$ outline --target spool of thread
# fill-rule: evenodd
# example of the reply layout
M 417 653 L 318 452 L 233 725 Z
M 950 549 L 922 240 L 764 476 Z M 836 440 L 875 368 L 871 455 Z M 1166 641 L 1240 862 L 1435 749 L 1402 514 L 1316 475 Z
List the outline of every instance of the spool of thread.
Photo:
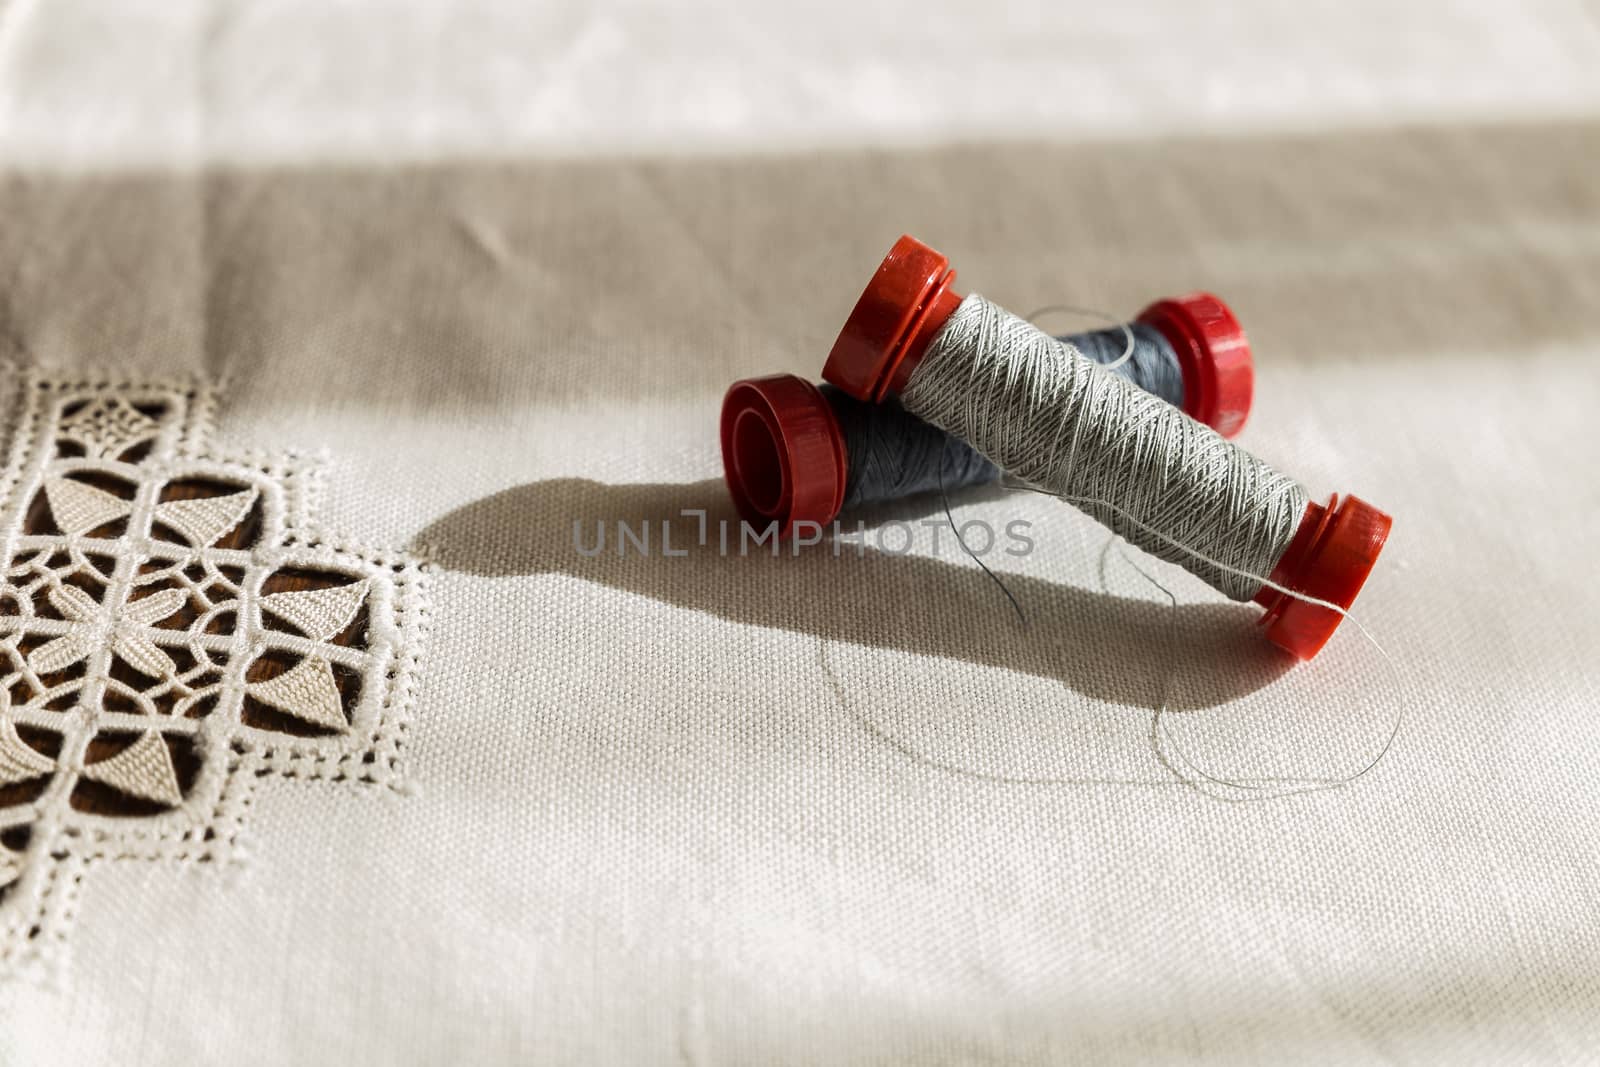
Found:
M 778 521 L 780 537 L 788 537 L 796 523 L 828 524 L 841 512 L 941 488 L 952 489 L 997 481 L 1001 471 L 974 449 L 906 411 L 891 395 L 878 402 L 859 400 L 828 383 L 819 387 L 791 374 L 736 381 L 726 394 L 720 422 L 726 484 L 742 517 L 756 525 Z M 1198 417 L 1229 437 L 1238 432 L 1248 415 L 1253 387 L 1252 355 L 1244 332 L 1226 305 L 1212 294 L 1200 293 L 1153 303 L 1132 323 L 1062 337 L 1063 342 L 1153 395 Z
M 901 237 L 869 282 L 828 357 L 822 376 L 857 400 L 878 402 L 897 393 L 906 410 L 957 437 L 1019 479 L 1069 499 L 1129 541 L 1185 568 L 1233 599 L 1261 604 L 1267 639 L 1304 660 L 1317 654 L 1344 616 L 1315 600 L 1348 609 L 1368 577 L 1393 523 L 1389 515 L 1351 495 L 1314 504 L 1305 489 L 1196 420 L 1189 418 L 976 294 L 962 298 L 951 289 L 955 276 L 946 257 L 910 237 Z

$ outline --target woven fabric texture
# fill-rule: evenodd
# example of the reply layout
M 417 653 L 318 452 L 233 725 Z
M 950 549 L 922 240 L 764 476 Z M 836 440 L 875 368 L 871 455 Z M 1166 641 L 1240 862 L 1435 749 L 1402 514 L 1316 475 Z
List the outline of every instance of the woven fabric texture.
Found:
M 1586 1062 L 1600 1046 L 1599 592 L 1593 574 L 1600 283 L 1600 99 L 1592 5 L 1350 5 L 1029 5 L 1007 14 L 953 5 L 609 5 L 62 3 L 0 4 L 0 356 L 9 361 L 6 433 L 23 433 L 22 374 L 196 383 L 214 391 L 217 455 L 304 453 L 323 471 L 319 524 L 424 561 L 431 622 L 394 790 L 267 776 L 258 780 L 237 848 L 207 864 L 152 858 L 62 860 L 80 890 L 48 920 L 66 933 L 0 985 L 0 1064 L 555 1063 Z M 868 272 L 902 231 L 949 253 L 963 281 L 1016 313 L 1065 302 L 1121 315 L 1200 286 L 1225 296 L 1257 352 L 1257 406 L 1239 443 L 1323 497 L 1350 490 L 1392 512 L 1396 529 L 1356 612 L 1383 651 L 1347 626 L 1316 662 L 1291 669 L 1258 638 L 1252 611 L 1129 549 L 1059 501 L 989 492 L 955 500 L 957 521 L 1026 522 L 1031 554 L 986 556 L 1028 612 L 1027 628 L 926 507 L 873 513 L 909 524 L 912 547 L 721 557 L 716 412 L 729 381 L 784 370 L 813 377 Z M 1388 759 L 1348 788 L 1271 800 L 1193 782 L 1184 759 L 1223 776 L 1339 775 L 1366 761 L 1402 710 L 1406 721 Z M 332 714 L 316 679 L 271 690 L 305 715 Z M 617 521 L 653 528 L 649 557 L 615 545 Z M 203 534 L 228 518 L 211 503 L 169 512 Z M 90 522 L 113 505 L 68 488 L 63 513 Z M 573 524 L 612 531 L 600 555 L 577 552 Z M 0 775 L 32 773 L 39 761 L 6 748 Z

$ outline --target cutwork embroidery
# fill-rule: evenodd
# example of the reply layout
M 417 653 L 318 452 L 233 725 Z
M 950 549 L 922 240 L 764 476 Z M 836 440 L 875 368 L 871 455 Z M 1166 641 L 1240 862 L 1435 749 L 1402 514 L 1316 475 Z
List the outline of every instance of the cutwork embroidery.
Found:
M 264 461 L 214 454 L 207 439 L 211 396 L 195 388 L 35 378 L 26 380 L 12 458 L 0 488 L 0 962 L 16 959 L 64 935 L 78 879 L 95 862 L 115 858 L 218 859 L 236 838 L 255 780 L 273 775 L 395 786 L 424 616 L 421 567 L 404 555 L 370 552 L 329 538 L 311 526 L 313 472 L 294 455 Z

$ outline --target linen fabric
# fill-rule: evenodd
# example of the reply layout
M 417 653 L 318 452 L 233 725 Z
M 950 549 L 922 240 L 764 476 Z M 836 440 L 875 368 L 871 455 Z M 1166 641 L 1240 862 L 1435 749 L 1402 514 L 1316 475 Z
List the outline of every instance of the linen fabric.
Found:
M 1593 574 L 1600 278 L 1600 82 L 1594 9 L 1580 4 L 1113 6 L 842 5 L 130 4 L 11 2 L 0 8 L 0 354 L 21 371 L 210 383 L 218 447 L 307 454 L 322 467 L 321 525 L 425 561 L 430 618 L 397 790 L 267 777 L 256 786 L 238 849 L 210 864 L 132 858 L 89 863 L 49 958 L 7 974 L 0 1000 L 0 1064 L 340 1063 L 1586 1062 L 1600 1044 L 1598 590 Z M 863 547 L 721 555 L 717 407 L 734 378 L 787 371 L 813 378 L 867 275 L 902 231 L 945 251 L 967 284 L 1020 315 L 1062 301 L 1129 315 L 1156 298 L 1205 287 L 1234 307 L 1256 350 L 1258 395 L 1241 444 L 1313 492 L 1354 492 L 1395 516 L 1394 533 L 1354 614 L 1318 660 L 1292 668 L 1258 638 L 1253 613 L 1131 549 L 1067 506 L 1026 493 L 960 496 L 953 517 L 1002 531 L 987 561 L 1025 609 L 1027 623 L 953 542 L 936 502 L 871 513 Z M 1404 722 L 1385 760 L 1346 787 L 1286 797 L 1206 779 L 1346 776 L 1379 751 L 1399 714 Z M 617 522 L 653 529 L 650 554 L 616 550 Z M 601 554 L 578 552 L 573 525 L 610 530 Z M 1008 556 L 1005 525 L 1019 520 L 1033 551 Z

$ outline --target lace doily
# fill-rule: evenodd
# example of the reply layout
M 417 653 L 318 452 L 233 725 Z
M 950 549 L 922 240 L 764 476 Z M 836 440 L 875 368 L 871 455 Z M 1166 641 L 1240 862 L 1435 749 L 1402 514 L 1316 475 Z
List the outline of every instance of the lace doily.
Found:
M 32 378 L 25 380 L 11 459 L 0 488 L 0 963 L 27 955 L 64 936 L 80 879 L 96 862 L 127 857 L 206 863 L 223 857 L 236 838 L 255 781 L 270 776 L 335 779 L 359 786 L 396 786 L 424 616 L 420 565 L 403 555 L 370 552 L 326 537 L 310 524 L 315 473 L 294 455 L 263 461 L 215 454 L 208 443 L 211 397 L 201 388 Z

